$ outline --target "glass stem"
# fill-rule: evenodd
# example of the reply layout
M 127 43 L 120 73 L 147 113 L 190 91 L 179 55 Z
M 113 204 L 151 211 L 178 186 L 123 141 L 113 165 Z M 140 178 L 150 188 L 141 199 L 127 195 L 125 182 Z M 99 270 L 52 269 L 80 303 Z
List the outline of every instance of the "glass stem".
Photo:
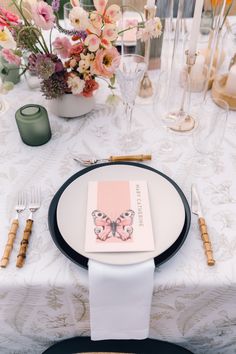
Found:
M 188 114 L 190 109 L 191 97 L 191 79 L 190 75 L 191 71 L 191 67 L 189 66 L 187 70 L 186 82 L 184 84 L 182 98 L 181 100 L 180 113 L 182 113 L 184 112 Z
M 125 115 L 127 130 L 127 135 L 130 135 L 132 128 L 132 119 L 134 104 L 134 102 L 127 102 L 125 105 Z

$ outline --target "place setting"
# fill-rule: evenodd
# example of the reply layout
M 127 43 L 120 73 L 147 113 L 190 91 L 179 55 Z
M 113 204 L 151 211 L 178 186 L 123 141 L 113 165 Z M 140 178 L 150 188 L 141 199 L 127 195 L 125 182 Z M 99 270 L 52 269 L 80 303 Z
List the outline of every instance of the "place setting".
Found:
M 69 258 L 87 268 L 87 259 L 92 256 L 86 253 L 84 249 L 85 222 L 82 228 L 80 221 L 76 216 L 78 212 L 81 216 L 81 220 L 86 220 L 86 211 L 83 207 L 87 199 L 87 183 L 91 180 L 101 179 L 105 174 L 107 179 L 112 180 L 118 176 L 123 179 L 127 175 L 126 179 L 137 179 L 141 177 L 150 180 L 149 190 L 149 194 L 153 199 L 152 213 L 157 213 L 153 218 L 159 220 L 158 228 L 163 236 L 163 243 L 159 243 L 158 248 L 153 253 L 123 254 L 124 260 L 120 260 L 121 264 L 124 262 L 131 263 L 135 263 L 139 260 L 143 260 L 155 257 L 156 266 L 167 259 L 177 250 L 184 240 L 187 235 L 190 224 L 190 213 L 188 203 L 182 191 L 174 182 L 160 172 L 148 166 L 139 164 L 134 162 L 115 162 L 111 163 L 103 163 L 96 166 L 87 167 L 74 175 L 61 187 L 55 195 L 51 203 L 49 211 L 49 226 L 54 240 L 57 245 Z M 116 258 L 121 258 L 115 255 L 109 254 L 102 254 L 99 259 L 109 263 L 117 262 Z M 169 209 L 173 199 L 173 208 L 170 214 L 177 219 L 173 224 L 168 226 Z M 80 237 L 74 238 L 74 229 L 80 229 Z M 162 193 L 162 199 L 160 194 L 161 188 L 165 188 Z M 159 200 L 161 199 L 160 203 L 155 202 L 155 199 Z M 98 255 L 92 255 L 96 259 Z M 162 215 L 158 217 L 159 212 Z M 169 240 L 166 235 L 169 234 Z

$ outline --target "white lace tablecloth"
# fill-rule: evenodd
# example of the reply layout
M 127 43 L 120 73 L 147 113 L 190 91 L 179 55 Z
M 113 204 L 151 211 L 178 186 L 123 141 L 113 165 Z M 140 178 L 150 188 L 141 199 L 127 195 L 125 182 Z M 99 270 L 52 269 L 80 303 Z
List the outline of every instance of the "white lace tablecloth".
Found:
M 123 153 L 119 147 L 119 122 L 121 117 L 116 108 L 105 104 L 106 95 L 110 93 L 104 89 L 98 93 L 96 109 L 84 118 L 68 120 L 49 115 L 52 132 L 52 138 L 47 144 L 37 147 L 26 146 L 20 139 L 14 116 L 16 109 L 24 104 L 33 103 L 45 104 L 39 92 L 28 89 L 24 81 L 5 97 L 11 107 L 0 119 L 0 254 L 2 254 L 6 240 L 10 221 L 13 215 L 14 202 L 18 192 L 33 185 L 40 186 L 42 191 L 42 205 L 36 215 L 25 266 L 21 269 L 16 268 L 15 263 L 23 226 L 22 221 L 8 267 L 0 270 L 0 354 L 39 354 L 55 341 L 78 335 L 90 335 L 89 320 L 88 287 L 87 271 L 74 264 L 57 249 L 49 233 L 47 219 L 49 205 L 56 191 L 68 178 L 82 168 L 72 158 L 72 154 L 81 153 L 96 154 L 101 157 Z M 150 329 L 151 337 L 178 343 L 198 354 L 236 354 L 236 308 L 235 304 L 236 284 L 236 144 L 236 113 L 230 112 L 223 145 L 211 158 L 214 165 L 214 176 L 205 178 L 196 177 L 192 161 L 196 153 L 193 146 L 191 135 L 182 136 L 172 135 L 177 150 L 170 154 L 161 153 L 160 148 L 162 142 L 167 136 L 160 124 L 154 125 L 155 117 L 153 113 L 152 105 L 139 105 L 135 114 L 138 118 L 136 124 L 144 129 L 142 148 L 136 152 L 152 153 L 153 158 L 150 165 L 168 175 L 177 182 L 190 202 L 190 189 L 192 182 L 197 183 L 204 203 L 204 210 L 214 249 L 216 263 L 214 267 L 207 267 L 196 218 L 192 218 L 191 229 L 184 245 L 174 257 L 156 269 L 155 288 L 152 305 Z

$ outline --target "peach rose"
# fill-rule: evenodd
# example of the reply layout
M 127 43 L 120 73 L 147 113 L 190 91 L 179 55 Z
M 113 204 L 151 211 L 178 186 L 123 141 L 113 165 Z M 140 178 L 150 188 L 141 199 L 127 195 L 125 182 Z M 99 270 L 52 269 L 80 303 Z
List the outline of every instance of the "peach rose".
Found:
M 95 60 L 93 61 L 93 65 L 92 70 L 94 74 L 108 78 L 112 77 L 116 69 L 119 65 L 120 59 L 120 55 L 118 51 L 115 47 L 104 49 L 99 49 L 96 54 Z

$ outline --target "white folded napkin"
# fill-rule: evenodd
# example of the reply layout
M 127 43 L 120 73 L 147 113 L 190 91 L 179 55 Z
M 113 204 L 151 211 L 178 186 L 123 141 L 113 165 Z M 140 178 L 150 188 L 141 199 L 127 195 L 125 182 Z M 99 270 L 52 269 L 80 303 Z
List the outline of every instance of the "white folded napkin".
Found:
M 132 265 L 114 265 L 104 264 L 90 259 L 88 265 L 89 273 L 89 291 L 90 313 L 91 340 L 119 339 L 143 339 L 148 337 L 149 331 L 149 325 L 155 265 L 153 259 L 144 262 Z

